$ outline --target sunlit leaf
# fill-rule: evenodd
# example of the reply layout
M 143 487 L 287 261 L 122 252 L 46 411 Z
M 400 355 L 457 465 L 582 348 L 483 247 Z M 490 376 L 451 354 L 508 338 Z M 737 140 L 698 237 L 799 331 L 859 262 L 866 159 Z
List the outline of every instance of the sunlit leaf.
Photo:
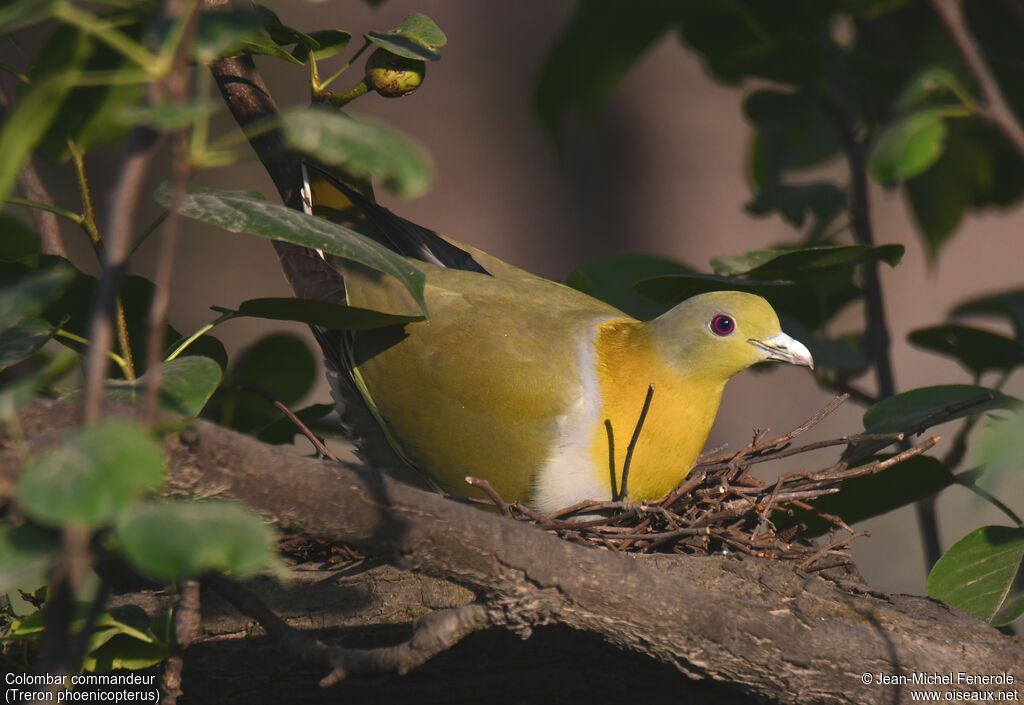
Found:
M 160 406 L 163 410 L 185 416 L 195 416 L 199 414 L 219 385 L 222 375 L 221 367 L 217 362 L 205 357 L 193 355 L 161 363 L 161 389 L 159 399 Z M 149 372 L 134 381 L 117 381 L 108 383 L 106 389 L 107 398 L 134 403 L 140 403 L 144 398 Z
M 394 129 L 371 121 L 353 119 L 337 112 L 324 109 L 308 108 L 288 111 L 281 115 L 281 127 L 288 146 L 325 166 L 340 168 L 354 178 L 374 181 L 399 196 L 411 198 L 421 195 L 428 189 L 433 179 L 433 170 L 429 157 L 421 147 Z
M 42 523 L 57 526 L 75 524 L 87 527 L 97 527 L 110 522 L 142 493 L 160 487 L 164 478 L 164 461 L 162 448 L 142 426 L 131 422 L 106 420 L 75 433 L 60 446 L 28 464 L 18 483 L 16 497 L 29 516 Z
M 354 261 L 394 277 L 404 284 L 425 313 L 425 303 L 423 299 L 424 274 L 400 256 L 370 239 L 344 226 L 257 198 L 250 193 L 207 189 L 189 191 L 181 204 L 181 211 L 184 216 L 221 227 L 230 232 L 245 233 L 294 243 Z M 165 187 L 157 191 L 157 200 L 169 207 L 169 193 Z
M 927 595 L 967 612 L 995 626 L 1010 624 L 1024 613 L 1024 527 L 986 526 L 969 533 L 950 548 L 936 563 L 928 577 Z
M 907 180 L 922 173 L 938 160 L 942 153 L 948 131 L 944 114 L 942 110 L 929 109 L 912 114 L 900 119 L 883 130 L 871 150 L 867 167 L 873 178 L 881 184 L 890 186 Z
M 273 549 L 274 539 L 272 530 L 253 513 L 237 504 L 226 502 L 180 502 L 140 503 L 123 514 L 116 524 L 115 533 L 122 551 L 135 568 L 147 575 L 171 583 L 188 578 L 198 578 L 211 571 L 225 573 L 240 579 L 277 566 Z
M 415 12 L 407 15 L 399 27 L 386 31 L 373 31 L 366 34 L 366 39 L 394 54 L 407 58 L 435 61 L 440 58 L 439 49 L 447 43 L 447 38 L 434 21 L 425 15 Z

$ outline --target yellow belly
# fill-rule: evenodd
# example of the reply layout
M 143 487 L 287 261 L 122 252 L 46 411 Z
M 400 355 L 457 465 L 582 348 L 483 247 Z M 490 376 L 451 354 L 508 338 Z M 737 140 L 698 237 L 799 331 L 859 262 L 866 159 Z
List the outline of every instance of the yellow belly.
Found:
M 596 337 L 597 371 L 602 403 L 602 425 L 592 434 L 591 453 L 595 465 L 611 485 L 611 477 L 615 477 L 615 486 L 619 488 L 628 447 L 642 410 L 649 385 L 655 385 L 651 403 L 631 459 L 627 489 L 629 500 L 657 499 L 667 494 L 685 478 L 705 444 L 718 409 L 724 384 L 703 380 L 688 373 L 681 361 L 666 360 L 657 349 L 646 328 L 629 319 L 617 319 L 601 325 Z

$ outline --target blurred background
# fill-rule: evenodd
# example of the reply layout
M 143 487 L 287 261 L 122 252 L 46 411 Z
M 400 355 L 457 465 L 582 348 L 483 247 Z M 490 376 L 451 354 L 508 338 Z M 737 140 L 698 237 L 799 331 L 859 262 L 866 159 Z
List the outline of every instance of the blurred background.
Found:
M 752 197 L 745 167 L 750 130 L 740 110 L 744 91 L 716 84 L 675 34 L 665 34 L 626 76 L 606 108 L 594 120 L 568 119 L 557 149 L 531 110 L 531 93 L 537 72 L 576 6 L 569 0 L 475 3 L 452 0 L 390 0 L 375 10 L 360 2 L 266 2 L 286 23 L 304 30 L 343 27 L 355 33 L 395 26 L 412 10 L 430 15 L 449 35 L 443 60 L 430 65 L 423 89 L 399 101 L 370 96 L 358 101 L 351 113 L 379 118 L 419 141 L 433 155 L 437 177 L 431 192 L 414 202 L 381 199 L 401 215 L 490 252 L 528 270 L 562 280 L 580 264 L 623 252 L 644 252 L 671 258 L 707 272 L 711 256 L 733 255 L 794 239 L 794 229 L 776 216 L 756 219 L 743 210 Z M 882 282 L 891 332 L 897 389 L 970 381 L 969 375 L 953 362 L 908 346 L 902 332 L 941 321 L 953 303 L 984 292 L 1024 286 L 1024 211 L 990 211 L 969 216 L 938 260 L 929 264 L 902 195 L 871 185 L 872 220 L 877 242 L 905 244 L 907 252 L 898 270 L 882 267 Z M 208 303 L 232 307 L 249 298 L 291 295 L 269 243 L 236 236 L 189 221 L 176 274 L 170 321 L 180 331 L 191 332 L 213 318 Z M 809 417 L 830 398 L 804 369 L 780 366 L 765 373 L 744 373 L 730 383 L 709 445 L 743 446 L 757 427 L 783 432 Z M 854 542 L 854 553 L 865 579 L 880 589 L 923 594 L 926 571 L 913 510 L 906 508 L 865 523 L 872 536 Z M 1005 517 L 954 485 L 938 501 L 943 549 L 970 530 L 985 523 L 1005 523 Z M 270 196 L 275 192 L 259 163 L 249 152 L 239 164 L 195 177 L 198 183 L 224 188 L 257 189 Z M 256 59 L 279 105 L 307 103 L 308 87 L 285 62 Z M 272 330 L 285 329 L 313 341 L 302 325 L 249 320 L 230 321 L 216 333 L 231 352 Z M 806 437 L 812 440 L 861 431 L 862 409 L 851 402 Z M 65 171 L 41 164 L 59 202 L 76 203 L 77 194 Z M 111 180 L 100 154 L 88 162 L 99 207 L 104 207 Z M 93 256 L 80 234 L 68 228 L 65 236 L 75 262 L 94 273 Z M 132 270 L 151 278 L 158 245 L 154 237 L 132 259 Z M 1010 503 L 1024 495 L 1024 477 L 1004 477 L 998 491 Z M 862 315 L 858 304 L 843 314 L 836 329 L 855 330 Z M 1005 387 L 1009 395 L 1024 396 L 1024 381 L 1018 372 Z M 326 384 L 320 383 L 306 402 L 329 402 Z M 845 165 L 838 159 L 824 170 L 845 182 Z M 222 112 L 213 134 L 237 129 Z M 150 202 L 139 221 L 145 224 L 160 211 Z M 153 189 L 168 171 L 159 164 L 153 173 Z M 799 456 L 794 463 L 813 463 L 810 456 Z M 858 384 L 874 389 L 869 375 Z M 824 466 L 830 455 L 815 456 Z

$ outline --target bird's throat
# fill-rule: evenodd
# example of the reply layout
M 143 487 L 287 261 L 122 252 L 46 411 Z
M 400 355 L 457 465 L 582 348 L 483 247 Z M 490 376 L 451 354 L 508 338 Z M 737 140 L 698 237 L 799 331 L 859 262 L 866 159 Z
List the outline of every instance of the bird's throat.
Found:
M 601 398 L 601 427 L 596 430 L 591 447 L 594 461 L 604 474 L 610 488 L 619 488 L 628 447 L 638 423 L 649 386 L 654 383 L 654 392 L 631 459 L 627 488 L 629 500 L 656 499 L 668 493 L 685 478 L 705 444 L 719 406 L 724 384 L 700 378 L 675 361 L 665 359 L 645 325 L 631 319 L 615 319 L 600 325 L 595 338 L 597 376 Z

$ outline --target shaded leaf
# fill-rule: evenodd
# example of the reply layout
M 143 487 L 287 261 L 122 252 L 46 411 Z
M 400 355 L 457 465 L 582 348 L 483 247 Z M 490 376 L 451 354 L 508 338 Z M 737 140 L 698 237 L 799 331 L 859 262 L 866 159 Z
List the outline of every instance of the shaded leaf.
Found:
M 848 525 L 879 516 L 929 497 L 955 483 L 956 479 L 950 470 L 938 459 L 928 456 L 917 456 L 906 460 L 880 473 L 851 479 L 841 483 L 839 493 L 814 500 L 813 504 L 820 511 L 841 517 Z M 807 529 L 802 533 L 807 536 L 819 536 L 833 529 L 833 525 L 809 513 L 801 513 L 796 521 L 806 524 Z
M 962 106 L 960 96 L 970 94 L 956 76 L 946 68 L 939 66 L 929 66 L 912 79 L 901 94 L 896 104 L 897 109 L 905 112 L 929 103 L 934 103 L 937 97 L 943 99 L 945 103 L 951 102 Z
M 1011 408 L 1018 400 L 992 389 L 969 385 L 941 385 L 915 389 L 892 396 L 875 404 L 864 413 L 863 422 L 867 433 L 886 433 L 908 431 L 918 432 L 941 423 L 995 410 Z
M 954 358 L 967 369 L 976 375 L 992 370 L 1010 370 L 1019 365 L 1024 364 L 1024 343 L 989 331 L 962 325 L 948 324 L 915 330 L 908 334 L 909 341 L 916 346 L 943 355 Z
M 0 370 L 26 359 L 42 348 L 51 337 L 52 329 L 46 321 L 34 318 L 24 319 L 15 327 L 0 331 Z
M 271 204 L 247 192 L 204 190 L 191 190 L 182 201 L 181 214 L 197 220 L 219 226 L 230 232 L 240 232 L 295 243 L 358 262 L 373 269 L 390 275 L 402 282 L 425 313 L 425 303 L 423 298 L 424 276 L 422 272 L 399 255 L 357 232 L 324 219 L 308 215 L 287 207 Z M 167 207 L 169 203 L 169 193 L 165 187 L 157 192 L 157 200 Z
M 310 52 L 317 61 L 329 58 L 341 52 L 349 43 L 352 37 L 349 33 L 342 30 L 324 30 L 310 33 L 310 37 L 316 42 L 317 46 L 313 47 L 308 44 L 298 43 L 292 54 L 299 62 L 306 63 Z
M 130 422 L 105 420 L 75 433 L 59 447 L 28 464 L 18 483 L 16 496 L 28 515 L 41 523 L 58 526 L 73 524 L 94 528 L 110 522 L 142 493 L 160 486 L 164 479 L 163 450 L 143 426 Z
M 649 320 L 663 313 L 668 307 L 663 300 L 656 300 L 637 291 L 636 286 L 638 282 L 680 273 L 695 273 L 689 267 L 667 259 L 643 254 L 627 254 L 608 258 L 584 265 L 570 274 L 566 281 L 567 285 L 611 305 L 629 315 L 640 320 Z
M 1024 288 L 980 296 L 958 304 L 951 312 L 951 316 L 979 316 L 1004 317 L 1013 324 L 1018 339 L 1024 339 Z
M 425 15 L 415 12 L 406 16 L 399 27 L 384 32 L 374 31 L 365 34 L 366 39 L 392 53 L 406 58 L 435 61 L 440 59 L 439 49 L 447 43 L 447 38 L 434 21 Z
M 834 128 L 821 109 L 821 97 L 811 91 L 780 91 L 773 88 L 752 92 L 744 101 L 744 113 L 756 130 L 749 154 L 749 170 L 755 185 L 762 188 L 778 183 L 784 172 L 803 169 L 823 163 L 838 153 L 839 145 Z
M 161 363 L 161 386 L 159 404 L 163 410 L 185 416 L 197 416 L 219 386 L 222 375 L 221 366 L 215 361 L 205 357 L 193 355 L 181 357 L 169 362 Z M 107 383 L 106 392 L 108 398 L 134 403 L 139 403 L 144 399 L 148 373 L 133 381 L 116 381 Z
M 8 115 L 0 133 L 0 189 L 0 204 L 6 201 L 24 164 L 37 144 L 41 141 L 58 112 L 65 97 L 80 74 L 93 46 L 83 34 L 67 26 L 60 26 L 41 50 L 30 76 L 31 82 L 21 94 Z
M 1008 625 L 1024 614 L 1024 527 L 985 526 L 968 534 L 946 551 L 929 573 L 927 584 L 927 595 L 969 613 L 994 626 Z
M 6 329 L 25 317 L 34 316 L 42 312 L 47 305 L 59 297 L 73 279 L 74 269 L 67 264 L 57 264 L 40 271 L 27 274 L 14 282 L 0 289 L 0 330 Z
M 21 526 L 16 528 L 9 525 L 1 525 L 0 530 L 0 595 L 21 588 L 33 588 L 46 582 L 46 570 L 61 555 L 61 545 L 59 539 L 51 533 L 32 526 Z
M 38 235 L 20 220 L 5 213 L 0 213 L 0 254 L 0 262 L 13 262 L 30 260 L 38 256 L 41 252 Z
M 200 15 L 193 46 L 193 54 L 200 63 L 209 63 L 224 57 L 234 55 L 262 35 L 263 25 L 263 15 L 253 10 L 227 10 L 215 12 L 204 12 Z
M 765 279 L 791 279 L 806 273 L 853 267 L 864 262 L 875 260 L 887 262 L 890 266 L 896 266 L 901 260 L 904 250 L 902 245 L 882 245 L 871 247 L 863 245 L 837 245 L 782 249 L 772 249 L 752 251 L 740 256 L 713 258 L 710 263 L 718 274 L 734 276 L 741 275 Z
M 156 665 L 168 657 L 169 649 L 165 643 L 141 641 L 124 634 L 112 633 L 111 637 L 100 646 L 93 648 L 84 660 L 83 667 L 86 671 L 94 673 L 106 673 L 117 669 L 140 670 Z
M 282 59 L 297 65 L 303 65 L 303 62 L 298 60 L 289 52 L 281 48 L 271 37 L 262 35 L 256 35 L 243 42 L 240 48 L 240 52 L 257 55 L 264 55 Z
M 788 222 L 798 227 L 803 225 L 808 215 L 813 214 L 818 221 L 827 223 L 832 221 L 842 212 L 846 205 L 846 193 L 832 183 L 822 182 L 787 185 L 779 184 L 769 185 L 760 189 L 753 200 L 745 207 L 748 213 L 761 216 L 777 212 Z
M 423 320 L 422 316 L 408 316 L 391 314 L 319 300 L 291 298 L 260 298 L 242 302 L 237 311 L 237 316 L 277 320 L 295 321 L 337 330 L 366 330 L 397 325 Z
M 613 93 L 628 70 L 651 45 L 670 27 L 675 15 L 675 3 L 665 0 L 651 0 L 641 3 L 607 2 L 603 0 L 584 0 L 576 5 L 576 12 L 545 61 L 537 77 L 532 99 L 534 109 L 549 134 L 557 137 L 563 116 L 571 107 L 588 116 L 596 115 Z
M 948 132 L 944 115 L 941 110 L 930 109 L 914 113 L 898 120 L 883 130 L 871 149 L 868 161 L 868 170 L 874 179 L 884 185 L 891 186 L 907 180 L 922 173 L 938 160 L 942 153 Z
M 130 125 L 145 125 L 159 132 L 167 132 L 181 129 L 210 116 L 216 111 L 217 107 L 215 103 L 191 104 L 163 103 L 156 105 L 133 105 L 121 110 L 117 117 L 124 123 Z
M 335 111 L 312 107 L 288 111 L 280 115 L 281 126 L 287 145 L 326 166 L 340 168 L 356 180 L 365 179 L 380 183 L 384 188 L 402 197 L 411 198 L 424 194 L 433 180 L 433 170 L 429 157 L 421 147 L 390 127 L 364 120 L 356 120 Z
M 211 571 L 225 573 L 240 580 L 277 565 L 274 553 L 274 536 L 272 530 L 254 514 L 237 504 L 226 502 L 178 502 L 140 503 L 123 514 L 116 524 L 115 533 L 123 553 L 136 569 L 163 582 L 172 583 L 189 578 L 197 578 Z

